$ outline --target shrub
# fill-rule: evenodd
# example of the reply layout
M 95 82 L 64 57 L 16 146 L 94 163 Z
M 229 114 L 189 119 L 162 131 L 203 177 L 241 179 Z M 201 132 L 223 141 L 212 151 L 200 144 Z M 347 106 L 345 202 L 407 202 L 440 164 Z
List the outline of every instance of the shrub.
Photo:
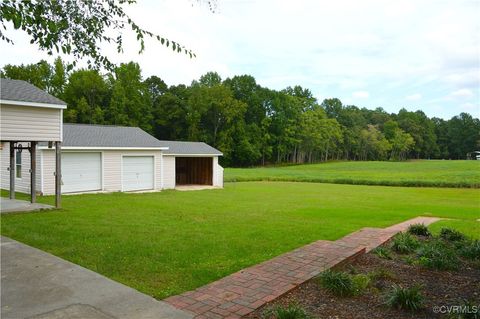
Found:
M 442 228 L 440 232 L 440 237 L 445 240 L 450 241 L 462 241 L 466 239 L 466 236 L 460 232 L 454 229 L 450 228 Z
M 267 313 L 267 316 L 272 317 L 278 319 L 308 319 L 309 317 L 305 310 L 300 306 L 296 304 L 291 304 L 287 307 L 278 306 L 271 310 Z
M 419 260 L 419 264 L 428 268 L 440 270 L 454 270 L 458 268 L 459 264 L 459 260 L 454 250 L 450 247 L 439 240 L 435 240 L 426 243 L 419 248 L 418 253 Z
M 460 247 L 459 252 L 460 250 L 460 255 L 466 258 L 473 260 L 480 260 L 480 240 L 470 240 Z
M 355 294 L 355 287 L 352 278 L 349 274 L 342 272 L 334 272 L 330 270 L 325 270 L 320 276 L 320 282 L 323 288 L 332 293 L 338 296 L 351 296 Z
M 431 234 L 427 226 L 423 224 L 411 224 L 408 229 L 408 233 L 415 235 L 428 237 L 432 235 Z
M 389 249 L 385 247 L 378 247 L 371 251 L 379 257 L 385 259 L 392 259 L 391 253 Z
M 421 288 L 417 285 L 409 288 L 404 288 L 398 285 L 394 285 L 387 295 L 387 300 L 386 302 L 390 307 L 399 309 L 408 310 L 413 312 L 419 310 L 423 306 L 423 302 L 424 298 L 421 292 Z
M 395 251 L 399 253 L 404 254 L 412 252 L 419 246 L 419 243 L 417 239 L 408 233 L 401 232 L 396 235 L 392 238 L 391 248 Z

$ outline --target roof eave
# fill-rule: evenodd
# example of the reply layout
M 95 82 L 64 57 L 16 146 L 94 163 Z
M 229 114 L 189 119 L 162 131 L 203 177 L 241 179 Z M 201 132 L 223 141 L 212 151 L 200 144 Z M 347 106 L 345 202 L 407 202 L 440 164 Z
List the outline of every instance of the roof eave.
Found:
M 187 153 L 166 153 L 163 155 L 170 156 L 187 156 L 194 157 L 217 156 L 223 156 L 223 153 L 213 153 L 205 154 Z
M 17 105 L 25 106 L 38 107 L 48 108 L 65 109 L 67 108 L 67 105 L 59 104 L 46 103 L 34 102 L 24 101 L 10 100 L 0 99 L 0 104 Z
M 167 147 L 117 147 L 95 146 L 62 146 L 63 151 L 64 150 L 138 150 L 136 151 L 143 150 L 144 150 L 164 151 L 170 149 Z M 49 149 L 48 146 L 40 146 L 39 149 Z

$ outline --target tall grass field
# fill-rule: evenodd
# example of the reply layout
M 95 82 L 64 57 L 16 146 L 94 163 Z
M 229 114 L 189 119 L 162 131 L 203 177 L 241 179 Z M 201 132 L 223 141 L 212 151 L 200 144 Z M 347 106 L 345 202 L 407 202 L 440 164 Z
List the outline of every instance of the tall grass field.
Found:
M 400 186 L 429 187 L 480 188 L 480 161 L 444 160 L 415 160 L 402 162 L 359 161 L 343 162 L 332 162 L 317 164 L 296 165 L 250 168 L 225 168 L 225 182 L 246 181 L 287 181 L 369 185 Z

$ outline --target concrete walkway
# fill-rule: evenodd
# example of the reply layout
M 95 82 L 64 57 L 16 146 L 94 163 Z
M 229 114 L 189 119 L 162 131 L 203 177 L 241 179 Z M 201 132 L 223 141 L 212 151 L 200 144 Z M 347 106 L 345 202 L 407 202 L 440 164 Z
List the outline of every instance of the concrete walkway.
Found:
M 28 201 L 13 199 L 13 200 L 8 198 L 0 197 L 0 213 L 5 214 L 3 213 L 24 212 L 28 212 L 46 209 L 52 209 L 55 207 L 45 204 L 37 203 L 33 203 L 33 204 Z
M 423 223 L 427 225 L 439 220 L 440 218 L 418 217 L 384 229 L 376 228 L 365 228 L 344 237 L 334 242 L 321 240 L 289 252 L 257 265 L 245 269 L 195 290 L 164 299 L 177 308 L 187 310 L 196 314 L 195 318 L 240 318 L 313 278 L 323 271 L 349 261 L 366 252 L 384 243 L 397 233 L 408 229 L 411 224 Z
M 84 268 L 42 251 L 20 243 L 5 237 L 1 237 L 1 319 L 58 319 L 62 318 L 81 319 L 99 319 L 126 318 L 151 319 L 185 319 L 194 317 L 190 313 L 177 309 L 165 302 L 160 301 Z

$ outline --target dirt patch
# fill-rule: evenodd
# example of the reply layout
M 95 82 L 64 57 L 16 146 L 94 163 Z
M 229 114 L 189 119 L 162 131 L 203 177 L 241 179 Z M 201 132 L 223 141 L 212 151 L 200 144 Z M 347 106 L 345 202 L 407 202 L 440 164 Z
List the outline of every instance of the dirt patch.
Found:
M 373 279 L 369 288 L 360 296 L 342 298 L 334 296 L 322 288 L 318 280 L 314 279 L 304 284 L 282 297 L 250 314 L 247 318 L 270 318 L 264 314 L 275 306 L 286 306 L 295 303 L 302 307 L 314 318 L 334 319 L 365 318 L 448 318 L 448 314 L 435 312 L 433 307 L 440 306 L 458 306 L 463 304 L 463 300 L 470 300 L 476 305 L 480 305 L 480 267 L 478 263 L 462 261 L 462 264 L 458 271 L 439 271 L 429 270 L 417 265 L 411 265 L 405 260 L 405 256 L 395 255 L 392 260 L 383 259 L 372 253 L 368 253 L 360 257 L 350 265 L 344 266 L 341 270 L 355 274 L 371 274 L 380 271 L 388 276 Z M 422 310 L 413 314 L 406 311 L 391 309 L 385 305 L 385 295 L 394 284 L 408 287 L 418 284 L 422 286 L 422 292 L 425 297 L 424 306 Z

